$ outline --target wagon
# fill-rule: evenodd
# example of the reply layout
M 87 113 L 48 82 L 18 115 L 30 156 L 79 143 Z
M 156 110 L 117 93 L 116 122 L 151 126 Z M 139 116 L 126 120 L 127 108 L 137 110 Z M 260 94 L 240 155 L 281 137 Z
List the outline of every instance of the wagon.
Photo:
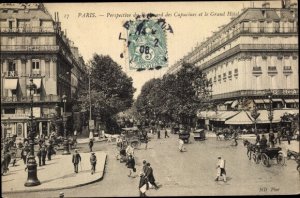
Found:
M 205 132 L 205 130 L 203 129 L 198 129 L 193 132 L 194 134 L 194 140 L 198 141 L 202 141 L 206 139 Z
M 141 144 L 141 136 L 142 136 L 137 127 L 132 127 L 128 128 L 122 128 L 122 134 L 124 135 L 125 139 L 126 142 L 134 148 L 138 148 Z
M 179 139 L 181 139 L 185 142 L 183 143 L 189 143 L 190 133 L 188 131 L 184 130 L 180 130 L 179 133 Z
M 283 166 L 285 163 L 285 159 L 282 152 L 280 151 L 283 150 L 279 147 L 275 147 L 277 148 L 267 148 L 263 150 L 258 150 L 254 153 L 253 154 L 253 158 L 254 160 L 257 164 L 261 162 L 264 166 L 270 166 L 270 161 L 276 158 L 277 164 L 281 164 Z

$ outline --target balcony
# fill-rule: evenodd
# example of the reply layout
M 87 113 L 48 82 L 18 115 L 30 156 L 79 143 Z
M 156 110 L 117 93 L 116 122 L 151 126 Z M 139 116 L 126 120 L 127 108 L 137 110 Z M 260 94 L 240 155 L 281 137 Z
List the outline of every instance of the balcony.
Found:
M 283 69 L 283 73 L 287 75 L 290 74 L 294 73 L 292 71 L 292 67 L 290 66 L 284 66 Z
M 51 95 L 43 96 L 35 95 L 37 96 L 33 96 L 33 102 L 35 103 L 52 102 L 61 102 L 61 98 L 60 97 L 56 95 Z M 1 103 L 30 103 L 31 101 L 31 97 L 29 96 L 19 97 L 13 96 L 15 97 L 2 97 L 1 99 Z
M 2 53 L 9 52 L 42 52 L 40 51 L 47 52 L 58 52 L 59 48 L 59 46 L 55 45 L 1 45 L 1 51 Z
M 8 72 L 4 72 L 4 77 L 9 78 L 15 78 L 19 77 L 18 74 L 18 72 L 16 71 L 6 71 Z
M 10 118 L 11 119 L 15 119 L 20 118 L 18 119 L 23 118 L 29 118 L 30 114 L 31 113 L 25 113 L 21 114 L 17 113 L 19 114 L 1 114 L 1 119 L 6 119 Z
M 253 75 L 261 75 L 262 74 L 262 70 L 261 67 L 255 66 L 257 67 L 253 67 L 252 72 Z
M 266 96 L 270 91 L 269 89 L 265 90 L 243 90 L 232 92 L 220 94 L 213 95 L 212 98 L 213 100 L 224 99 L 236 98 L 245 97 L 251 97 L 262 96 L 266 97 Z M 271 90 L 272 94 L 274 95 L 285 96 L 287 95 L 298 96 L 299 92 L 299 90 L 297 89 L 275 89 Z
M 278 73 L 277 70 L 276 66 L 268 66 L 268 74 L 271 75 L 276 75 Z
M 5 27 L 1 27 L 0 30 L 1 33 L 53 33 L 55 32 L 53 27 L 25 27 L 13 28 Z

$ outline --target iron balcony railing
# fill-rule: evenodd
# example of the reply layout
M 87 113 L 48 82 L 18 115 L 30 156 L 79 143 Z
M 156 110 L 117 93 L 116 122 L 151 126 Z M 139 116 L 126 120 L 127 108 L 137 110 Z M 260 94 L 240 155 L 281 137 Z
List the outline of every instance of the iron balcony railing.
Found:
M 27 51 L 31 52 L 36 51 L 46 51 L 57 52 L 59 50 L 59 46 L 55 45 L 1 45 L 1 52 L 6 52 Z
M 18 96 L 14 96 L 10 97 L 2 97 L 1 99 L 1 103 L 15 103 L 17 102 L 22 103 L 22 102 L 26 103 L 31 102 L 31 98 L 30 96 L 16 97 Z M 33 101 L 36 102 L 60 102 L 62 100 L 59 96 L 55 95 L 40 96 L 36 95 L 38 96 L 33 96 Z
M 215 100 L 220 99 L 224 99 L 246 97 L 261 96 L 265 96 L 270 92 L 269 88 L 268 90 L 241 90 L 233 92 L 225 93 L 220 94 L 212 95 L 212 99 Z M 299 93 L 299 89 L 274 89 L 270 91 L 274 94 L 272 95 L 298 95 Z
M 1 27 L 0 30 L 1 33 L 54 33 L 55 31 L 53 27 L 19 27 L 17 28 Z

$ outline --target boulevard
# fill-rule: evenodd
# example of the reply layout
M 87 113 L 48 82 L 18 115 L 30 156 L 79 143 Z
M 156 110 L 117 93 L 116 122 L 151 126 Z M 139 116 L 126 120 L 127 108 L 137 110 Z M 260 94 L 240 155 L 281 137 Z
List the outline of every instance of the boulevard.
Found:
M 150 134 L 151 140 L 148 144 L 148 149 L 144 150 L 144 143 L 140 148 L 135 150 L 135 156 L 137 172 L 134 179 L 127 176 L 129 171 L 124 164 L 115 158 L 116 150 L 116 143 L 98 142 L 94 144 L 94 150 L 107 153 L 107 161 L 103 180 L 92 184 L 76 188 L 53 191 L 27 192 L 26 196 L 35 197 L 57 197 L 61 191 L 67 197 L 85 197 L 96 196 L 107 197 L 130 196 L 138 196 L 138 187 L 139 177 L 138 175 L 142 168 L 142 162 L 144 159 L 151 163 L 157 183 L 161 187 L 157 190 L 152 189 L 146 192 L 148 196 L 182 196 L 211 195 L 261 195 L 284 194 L 300 194 L 296 190 L 300 183 L 295 160 L 286 160 L 286 166 L 277 165 L 275 160 L 273 160 L 270 167 L 265 167 L 261 164 L 255 164 L 252 160 L 248 160 L 246 153 L 246 149 L 242 143 L 242 139 L 238 140 L 238 147 L 231 146 L 232 142 L 223 140 L 218 141 L 213 137 L 209 137 L 204 141 L 195 141 L 191 138 L 191 143 L 185 144 L 186 152 L 179 152 L 178 147 L 178 134 L 169 134 L 170 138 L 166 138 L 157 139 L 157 137 Z M 219 181 L 214 181 L 216 174 L 216 162 L 218 156 L 222 156 L 226 161 L 227 182 Z M 88 145 L 86 143 L 77 145 L 80 152 L 88 152 Z M 4 194 L 4 197 L 21 197 L 25 195 L 21 193 L 14 193 L 10 194 Z

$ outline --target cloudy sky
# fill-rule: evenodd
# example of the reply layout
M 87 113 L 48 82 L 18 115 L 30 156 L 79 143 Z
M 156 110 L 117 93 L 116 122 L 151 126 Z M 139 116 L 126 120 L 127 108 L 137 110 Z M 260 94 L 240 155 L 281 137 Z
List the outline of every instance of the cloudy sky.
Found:
M 124 71 L 133 78 L 134 87 L 138 89 L 134 96 L 137 97 L 143 84 L 150 79 L 160 77 L 165 73 L 168 68 L 160 69 L 162 70 L 137 72 L 133 70 L 129 70 L 128 60 L 120 58 L 121 52 L 128 50 L 124 46 L 124 42 L 118 39 L 120 31 L 124 33 L 123 23 L 128 20 L 134 20 L 134 15 L 144 13 L 164 14 L 165 21 L 173 27 L 174 34 L 167 33 L 168 61 L 168 67 L 180 59 L 195 47 L 198 43 L 202 42 L 205 38 L 211 36 L 213 31 L 217 31 L 219 27 L 230 22 L 231 18 L 241 13 L 241 9 L 246 8 L 251 6 L 260 7 L 264 1 L 236 1 L 232 2 L 224 1 L 219 2 L 215 1 L 213 2 L 175 2 L 119 3 L 46 3 L 45 6 L 54 18 L 54 12 L 59 12 L 59 19 L 62 24 L 62 29 L 67 31 L 67 35 L 75 44 L 86 62 L 91 59 L 94 53 L 102 54 L 111 56 L 117 63 L 121 65 Z M 280 7 L 280 1 L 271 1 L 271 7 Z

